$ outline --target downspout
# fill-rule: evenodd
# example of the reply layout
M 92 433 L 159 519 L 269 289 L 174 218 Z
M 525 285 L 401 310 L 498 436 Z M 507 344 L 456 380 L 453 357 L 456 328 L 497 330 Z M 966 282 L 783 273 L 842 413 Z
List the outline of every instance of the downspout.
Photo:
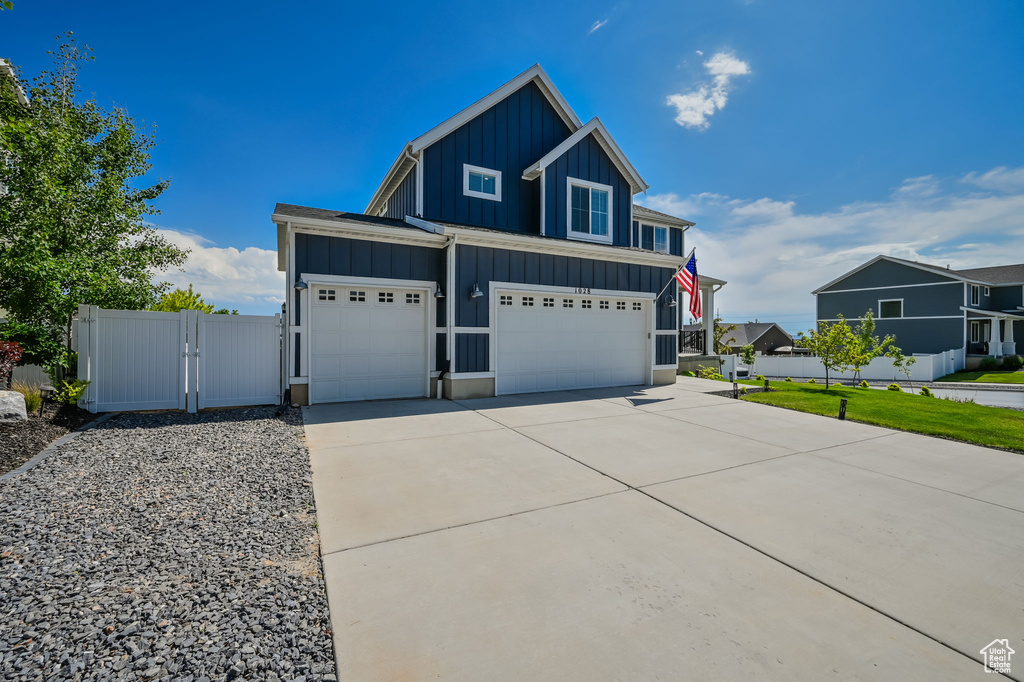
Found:
M 446 326 L 446 347 L 445 352 L 446 368 L 439 373 L 437 384 L 436 398 L 440 400 L 443 396 L 443 379 L 446 374 L 451 374 L 455 344 L 454 334 L 455 298 L 455 250 L 458 234 L 451 234 L 446 245 L 445 284 Z

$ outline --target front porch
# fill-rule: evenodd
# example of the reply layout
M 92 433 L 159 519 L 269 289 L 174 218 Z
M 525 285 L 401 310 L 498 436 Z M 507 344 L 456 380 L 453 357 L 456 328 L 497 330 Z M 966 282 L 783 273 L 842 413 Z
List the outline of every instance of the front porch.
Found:
M 984 310 L 964 307 L 968 320 L 967 365 L 971 365 L 971 358 L 977 358 L 977 362 L 986 357 L 998 358 L 1017 354 L 1014 332 L 1015 322 L 1024 321 L 1024 316 L 1015 313 Z

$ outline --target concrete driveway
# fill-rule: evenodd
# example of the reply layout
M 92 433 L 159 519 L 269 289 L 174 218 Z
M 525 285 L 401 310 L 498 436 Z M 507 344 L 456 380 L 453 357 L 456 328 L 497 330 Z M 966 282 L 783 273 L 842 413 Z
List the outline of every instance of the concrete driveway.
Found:
M 1010 677 L 1022 680 L 1024 652 L 1024 456 L 707 395 L 725 384 L 682 378 L 674 386 L 577 391 L 463 401 L 419 400 L 313 406 L 304 411 L 339 672 L 345 680 L 657 680 L 986 679 L 980 649 L 1005 637 L 1019 653 Z

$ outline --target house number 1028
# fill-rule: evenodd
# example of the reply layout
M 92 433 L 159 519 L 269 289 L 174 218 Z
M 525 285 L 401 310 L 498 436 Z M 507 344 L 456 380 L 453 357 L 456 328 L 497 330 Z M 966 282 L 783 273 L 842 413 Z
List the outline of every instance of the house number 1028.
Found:
M 575 290 L 576 295 L 577 294 L 591 294 L 591 288 L 579 288 L 578 286 Z

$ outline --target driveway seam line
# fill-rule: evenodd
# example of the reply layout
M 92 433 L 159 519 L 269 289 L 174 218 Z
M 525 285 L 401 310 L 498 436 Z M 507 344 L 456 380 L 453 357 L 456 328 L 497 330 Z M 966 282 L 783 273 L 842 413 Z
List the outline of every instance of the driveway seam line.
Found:
M 743 545 L 763 556 L 782 565 L 880 615 L 891 620 L 944 647 L 976 663 L 981 663 L 980 659 L 974 657 L 906 622 L 854 596 L 767 552 L 667 502 L 656 497 L 642 489 L 633 486 L 605 472 L 599 470 L 551 446 L 537 440 L 513 428 L 511 429 L 543 446 L 628 488 L 659 504 L 663 505 L 710 529 Z
M 998 503 L 978 498 L 965 494 L 887 473 L 854 464 L 840 460 L 823 457 L 820 453 L 831 448 L 826 448 L 821 450 L 810 453 L 802 453 L 805 454 L 810 454 L 823 461 L 840 464 L 871 473 L 891 478 L 923 487 L 940 492 L 951 494 L 967 499 L 990 505 L 1011 511 L 1024 514 L 1024 510 L 1006 506 Z M 834 447 L 843 447 L 843 445 L 839 445 Z
M 601 494 L 557 503 L 482 519 L 452 525 L 419 532 L 397 537 L 371 542 L 322 553 L 324 557 L 336 554 L 411 538 L 479 524 L 559 507 L 627 492 L 629 490 L 617 490 Z

